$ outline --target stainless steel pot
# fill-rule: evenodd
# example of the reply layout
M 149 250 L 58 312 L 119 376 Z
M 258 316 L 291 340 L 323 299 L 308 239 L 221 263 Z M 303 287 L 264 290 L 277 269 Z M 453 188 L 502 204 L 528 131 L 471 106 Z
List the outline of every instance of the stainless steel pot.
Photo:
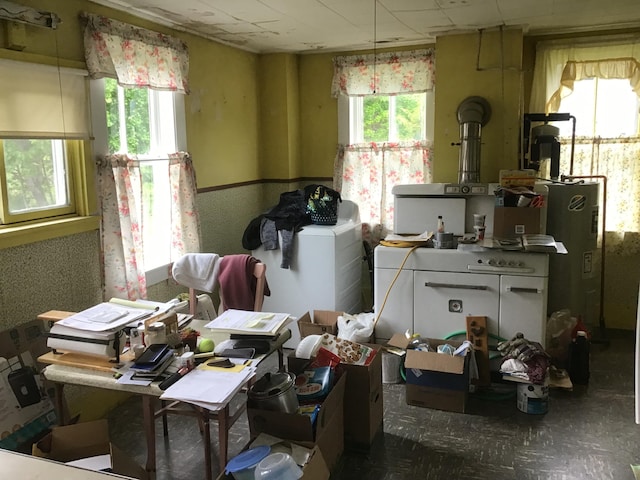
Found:
M 295 390 L 295 375 L 291 373 L 281 372 L 277 373 L 267 373 L 260 379 L 249 389 L 248 396 L 249 402 L 252 407 L 274 411 L 279 411 L 289 413 L 295 413 L 300 405 Z

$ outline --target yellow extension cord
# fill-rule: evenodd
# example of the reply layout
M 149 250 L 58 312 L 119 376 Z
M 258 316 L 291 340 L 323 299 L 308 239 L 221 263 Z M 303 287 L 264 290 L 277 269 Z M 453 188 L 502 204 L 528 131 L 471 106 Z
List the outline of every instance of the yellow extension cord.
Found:
M 388 299 L 391 290 L 410 255 L 418 248 L 423 247 L 426 243 L 426 241 L 414 242 L 416 241 L 393 241 L 381 240 L 380 245 L 392 247 L 406 248 L 410 248 L 399 267 L 385 294 L 382 304 L 379 309 L 373 324 L 374 331 L 377 324 Z

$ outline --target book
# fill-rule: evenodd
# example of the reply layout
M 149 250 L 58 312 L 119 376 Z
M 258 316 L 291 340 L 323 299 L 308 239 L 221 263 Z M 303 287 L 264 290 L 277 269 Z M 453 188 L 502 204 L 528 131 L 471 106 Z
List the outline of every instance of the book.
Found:
M 130 367 L 130 370 L 134 371 L 137 374 L 145 374 L 143 373 L 151 374 L 153 373 L 158 374 L 162 372 L 171 365 L 174 359 L 174 353 L 173 349 L 168 349 L 158 361 L 154 363 L 138 363 L 134 362 Z
M 522 244 L 525 251 L 531 252 L 552 253 L 556 253 L 558 249 L 555 240 L 553 236 L 540 234 L 526 234 L 522 236 Z

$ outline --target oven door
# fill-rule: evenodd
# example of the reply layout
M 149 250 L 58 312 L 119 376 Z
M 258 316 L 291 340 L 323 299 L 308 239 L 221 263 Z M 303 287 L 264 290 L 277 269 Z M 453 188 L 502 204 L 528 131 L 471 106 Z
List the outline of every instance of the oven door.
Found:
M 466 316 L 487 316 L 489 333 L 498 334 L 499 328 L 498 322 L 499 308 L 499 275 L 420 271 L 416 271 L 414 275 L 414 331 L 422 336 L 439 339 L 444 339 L 453 333 L 461 332 L 466 335 Z
M 500 312 L 500 336 L 510 340 L 520 331 L 526 339 L 541 343 L 544 347 L 545 343 L 547 300 L 547 293 L 548 277 L 536 277 L 501 275 Z

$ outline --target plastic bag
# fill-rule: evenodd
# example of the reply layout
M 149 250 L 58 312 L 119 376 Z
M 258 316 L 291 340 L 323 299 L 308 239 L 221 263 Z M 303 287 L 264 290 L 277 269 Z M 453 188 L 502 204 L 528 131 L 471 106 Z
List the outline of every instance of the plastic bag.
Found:
M 337 319 L 338 330 L 337 337 L 343 339 L 358 343 L 370 343 L 372 334 L 373 334 L 375 315 L 374 313 L 362 313 L 355 315 L 347 314 L 345 313 Z
M 563 309 L 552 313 L 547 323 L 546 334 L 546 351 L 551 357 L 551 363 L 558 368 L 567 369 L 569 358 L 569 348 L 571 343 L 573 330 L 577 323 L 577 319 L 571 316 L 571 312 L 567 309 Z

